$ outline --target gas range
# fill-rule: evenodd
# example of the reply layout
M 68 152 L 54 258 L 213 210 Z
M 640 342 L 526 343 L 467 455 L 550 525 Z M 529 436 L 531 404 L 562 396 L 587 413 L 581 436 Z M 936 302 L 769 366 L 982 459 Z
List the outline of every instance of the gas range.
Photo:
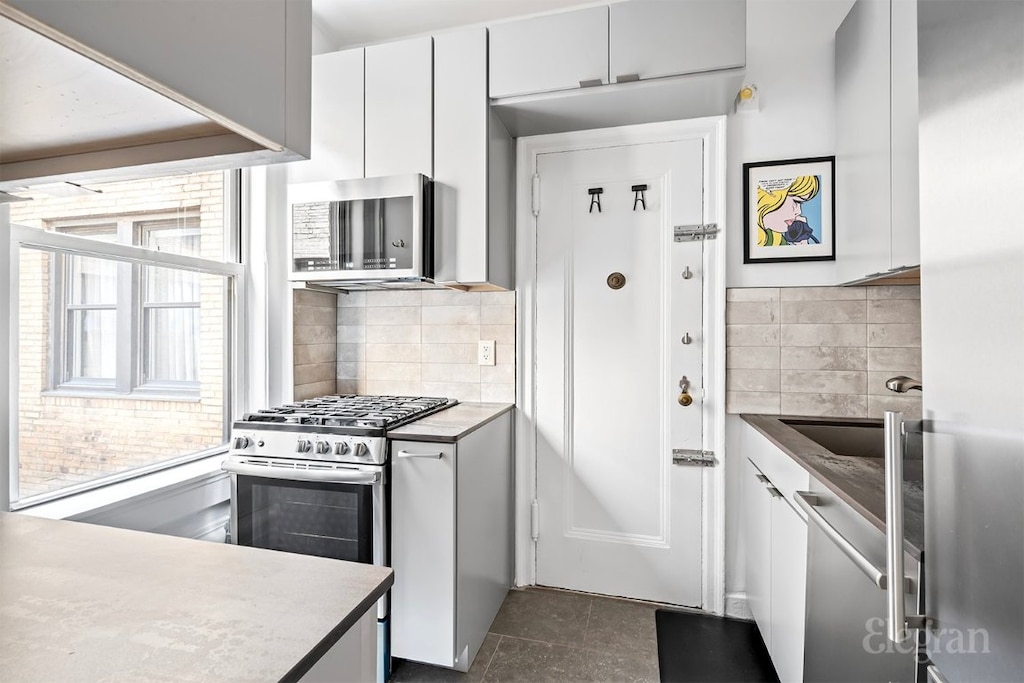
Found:
M 292 403 L 247 414 L 233 424 L 230 456 L 256 456 L 297 459 L 323 462 L 383 465 L 387 459 L 386 433 L 390 430 L 457 404 L 455 399 L 429 397 L 342 395 L 331 395 Z

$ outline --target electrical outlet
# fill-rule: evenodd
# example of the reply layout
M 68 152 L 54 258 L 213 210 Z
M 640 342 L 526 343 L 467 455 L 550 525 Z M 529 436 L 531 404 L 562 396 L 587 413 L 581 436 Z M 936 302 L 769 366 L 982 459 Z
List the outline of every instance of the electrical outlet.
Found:
M 484 365 L 491 366 L 495 365 L 495 340 L 480 340 L 478 343 L 478 365 Z

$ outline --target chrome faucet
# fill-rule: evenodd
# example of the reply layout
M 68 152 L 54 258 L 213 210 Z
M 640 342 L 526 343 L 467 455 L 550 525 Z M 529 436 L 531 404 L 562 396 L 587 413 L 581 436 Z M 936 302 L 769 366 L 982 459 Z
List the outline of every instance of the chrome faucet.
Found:
M 921 381 L 905 376 L 897 376 L 891 378 L 886 381 L 886 387 L 893 392 L 905 393 L 913 388 L 923 392 Z

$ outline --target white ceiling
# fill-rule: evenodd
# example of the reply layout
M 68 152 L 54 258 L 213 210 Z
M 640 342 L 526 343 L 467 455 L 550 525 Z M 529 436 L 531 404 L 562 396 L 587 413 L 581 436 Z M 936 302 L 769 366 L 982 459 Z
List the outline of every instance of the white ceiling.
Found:
M 579 7 L 608 3 L 582 0 L 312 0 L 314 23 L 334 49 L 380 42 L 413 35 L 418 35 L 460 26 L 486 23 L 511 17 L 551 12 L 571 7 Z

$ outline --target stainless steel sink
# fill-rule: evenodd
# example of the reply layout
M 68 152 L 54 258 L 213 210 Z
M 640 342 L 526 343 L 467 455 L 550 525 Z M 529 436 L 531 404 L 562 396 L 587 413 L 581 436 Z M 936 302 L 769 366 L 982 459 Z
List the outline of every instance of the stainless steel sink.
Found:
M 882 466 L 884 455 L 884 427 L 880 421 L 876 424 L 859 422 L 835 421 L 818 421 L 795 419 L 781 419 L 782 423 L 788 426 L 832 453 L 839 456 L 877 459 L 878 466 Z M 904 464 L 904 478 L 909 481 L 922 481 L 922 441 L 920 435 L 912 435 L 908 439 Z

